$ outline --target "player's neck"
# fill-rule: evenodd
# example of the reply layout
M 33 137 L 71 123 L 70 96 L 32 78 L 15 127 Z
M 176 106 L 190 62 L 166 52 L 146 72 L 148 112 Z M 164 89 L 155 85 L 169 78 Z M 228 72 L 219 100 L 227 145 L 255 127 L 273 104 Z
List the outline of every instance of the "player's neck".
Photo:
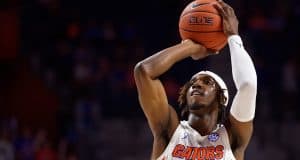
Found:
M 188 122 L 190 126 L 200 133 L 200 134 L 204 136 L 209 134 L 216 128 L 217 124 L 218 110 L 213 110 L 212 112 L 208 113 L 198 114 L 190 113 L 188 118 Z

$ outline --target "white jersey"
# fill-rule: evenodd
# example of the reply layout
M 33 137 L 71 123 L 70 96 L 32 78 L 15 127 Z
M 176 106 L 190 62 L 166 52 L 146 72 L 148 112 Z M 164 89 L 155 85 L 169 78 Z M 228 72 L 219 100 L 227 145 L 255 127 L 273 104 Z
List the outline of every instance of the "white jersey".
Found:
M 219 125 L 210 135 L 202 136 L 194 129 L 189 125 L 187 121 L 181 121 L 173 135 L 168 145 L 164 151 L 157 160 L 235 160 L 234 156 L 231 149 L 228 136 L 226 129 L 224 125 Z

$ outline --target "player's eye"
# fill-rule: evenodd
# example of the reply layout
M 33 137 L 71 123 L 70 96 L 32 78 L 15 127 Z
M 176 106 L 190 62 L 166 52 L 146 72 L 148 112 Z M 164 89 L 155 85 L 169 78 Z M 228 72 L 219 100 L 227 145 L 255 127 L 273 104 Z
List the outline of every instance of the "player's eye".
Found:
M 213 86 L 215 83 L 213 79 L 211 78 L 206 78 L 202 81 L 207 85 L 209 85 Z
M 191 84 L 191 85 L 195 83 L 196 79 L 197 78 L 192 78 L 189 83 Z

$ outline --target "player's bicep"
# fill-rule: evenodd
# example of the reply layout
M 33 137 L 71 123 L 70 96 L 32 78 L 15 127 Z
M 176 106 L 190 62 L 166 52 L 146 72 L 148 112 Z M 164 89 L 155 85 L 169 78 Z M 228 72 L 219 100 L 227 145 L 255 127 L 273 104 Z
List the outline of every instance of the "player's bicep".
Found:
M 252 135 L 253 129 L 253 120 L 255 112 L 256 98 L 256 87 L 254 86 L 243 86 L 243 87 L 239 89 L 234 99 L 231 107 L 229 119 L 230 123 L 230 128 L 232 136 L 232 140 L 231 140 L 238 150 L 239 149 L 245 149 L 247 146 L 249 142 Z
M 237 120 L 230 114 L 229 117 L 230 125 L 229 130 L 230 128 L 230 140 L 232 149 L 235 154 L 244 154 L 244 152 L 246 149 L 250 141 L 253 131 L 253 121 L 243 122 L 241 122 Z
M 165 90 L 160 80 L 158 79 L 153 79 L 145 74 L 142 70 L 135 70 L 135 79 L 137 87 L 138 93 L 139 101 L 144 113 L 146 116 L 149 124 L 153 133 L 156 134 L 161 132 L 164 130 L 169 130 L 171 126 L 168 126 L 168 124 L 173 124 L 175 123 L 170 123 L 170 121 L 178 121 L 177 115 L 175 115 L 170 111 L 174 110 L 170 105 L 169 107 L 168 101 Z

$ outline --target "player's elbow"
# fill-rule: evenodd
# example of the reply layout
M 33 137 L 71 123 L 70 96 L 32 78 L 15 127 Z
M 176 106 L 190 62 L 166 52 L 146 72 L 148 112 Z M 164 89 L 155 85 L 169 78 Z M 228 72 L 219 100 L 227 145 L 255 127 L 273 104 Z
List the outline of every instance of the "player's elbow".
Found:
M 254 91 L 258 90 L 257 89 L 257 75 L 255 74 L 254 73 L 248 81 L 247 80 L 246 86 L 250 89 Z
M 134 68 L 134 76 L 136 77 L 144 72 L 145 70 L 143 66 L 142 62 L 140 62 L 136 64 Z
M 238 89 L 246 89 L 250 91 L 255 91 L 256 93 L 257 87 L 257 76 L 255 72 L 253 74 L 249 74 L 243 78 L 242 79 L 240 82 L 240 86 L 239 84 L 240 88 L 239 86 Z
M 250 80 L 243 83 L 240 88 L 242 90 L 246 90 L 250 93 L 255 93 L 256 95 L 257 89 L 257 79 L 252 79 L 250 82 Z
M 146 67 L 144 63 L 142 62 L 140 62 L 136 64 L 134 68 L 134 76 L 136 80 L 138 77 L 147 76 L 148 75 Z

